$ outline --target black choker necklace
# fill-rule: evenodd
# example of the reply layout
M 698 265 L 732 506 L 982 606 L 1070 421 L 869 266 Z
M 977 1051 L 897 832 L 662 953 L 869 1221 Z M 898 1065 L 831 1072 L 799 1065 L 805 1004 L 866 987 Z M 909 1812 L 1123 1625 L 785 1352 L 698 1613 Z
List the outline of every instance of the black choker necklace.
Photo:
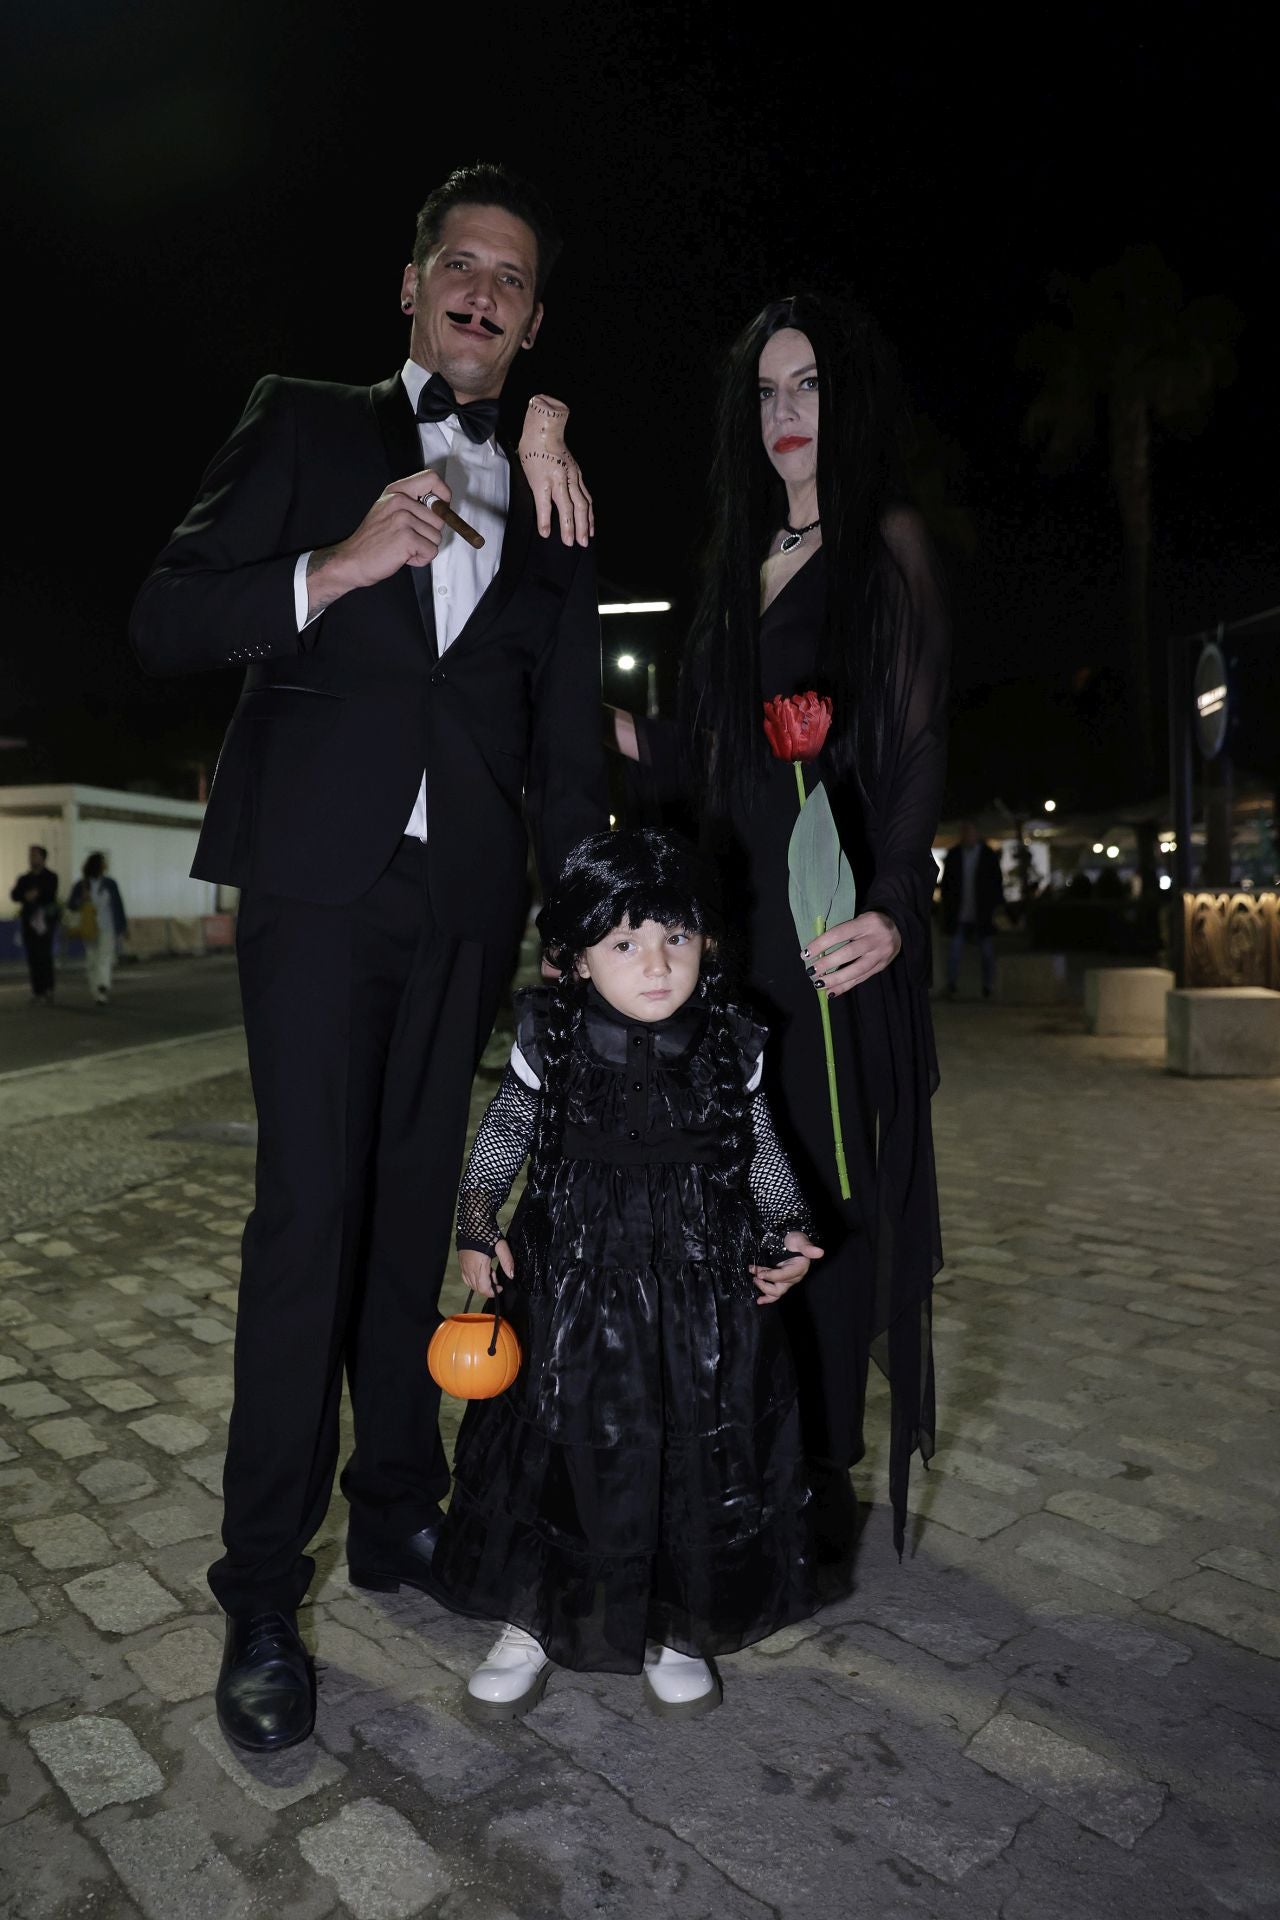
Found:
M 816 529 L 820 523 L 819 518 L 799 528 L 792 528 L 788 522 L 784 521 L 786 532 L 780 543 L 780 553 L 787 554 L 794 550 L 800 543 L 804 535 Z

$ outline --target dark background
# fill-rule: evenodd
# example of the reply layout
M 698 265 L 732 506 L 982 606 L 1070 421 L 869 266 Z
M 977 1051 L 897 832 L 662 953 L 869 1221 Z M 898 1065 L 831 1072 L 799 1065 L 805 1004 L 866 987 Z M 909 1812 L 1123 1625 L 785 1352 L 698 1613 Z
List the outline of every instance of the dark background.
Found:
M 125 639 L 131 595 L 263 371 L 370 382 L 395 370 L 408 345 L 397 293 L 419 203 L 455 163 L 501 157 L 536 178 L 557 209 L 567 238 L 537 350 L 520 358 L 507 393 L 513 431 L 537 387 L 570 402 L 570 438 L 597 500 L 599 569 L 610 592 L 671 598 L 660 684 L 666 700 L 695 580 L 715 369 L 725 344 L 762 301 L 809 278 L 853 287 L 895 342 L 965 538 L 942 545 L 957 615 L 950 809 L 1056 792 L 1065 806 L 1124 794 L 1121 542 L 1102 444 L 1071 473 L 1046 479 L 1020 429 L 1035 384 L 1016 365 L 1019 335 L 1047 317 L 1053 272 L 1087 275 L 1132 243 L 1155 242 L 1193 295 L 1226 294 L 1243 313 L 1237 377 L 1196 439 L 1157 438 L 1154 454 L 1156 628 L 1192 629 L 1278 604 L 1275 104 L 1252 8 L 1166 0 L 1165 5 L 869 9 L 697 7 L 369 8 L 263 0 L 212 7 L 54 1 L 5 26 L 3 155 L 13 203 L 8 224 L 9 534 L 4 556 L 2 734 L 28 742 L 0 756 L 0 781 L 74 778 L 193 795 L 236 697 L 236 674 L 162 683 L 140 674 Z M 604 622 L 608 670 L 623 641 L 620 622 Z

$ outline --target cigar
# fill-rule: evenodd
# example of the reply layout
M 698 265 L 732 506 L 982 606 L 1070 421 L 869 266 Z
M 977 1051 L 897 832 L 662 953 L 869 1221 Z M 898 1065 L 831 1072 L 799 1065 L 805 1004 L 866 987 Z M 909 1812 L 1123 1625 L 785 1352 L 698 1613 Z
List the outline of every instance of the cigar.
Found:
M 448 527 L 467 541 L 473 548 L 480 549 L 485 545 L 485 537 L 458 514 L 447 504 L 433 495 L 418 496 L 420 502 L 438 514 Z

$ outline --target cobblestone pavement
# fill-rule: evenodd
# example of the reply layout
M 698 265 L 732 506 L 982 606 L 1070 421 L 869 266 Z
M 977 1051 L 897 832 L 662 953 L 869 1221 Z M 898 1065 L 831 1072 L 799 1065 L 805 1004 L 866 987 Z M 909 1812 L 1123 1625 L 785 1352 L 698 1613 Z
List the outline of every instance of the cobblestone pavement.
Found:
M 1069 1920 L 1280 1914 L 1275 1828 L 1280 1610 L 1274 1407 L 1280 1395 L 1280 1082 L 1183 1082 L 1164 1074 L 1158 1044 L 1087 1039 L 1075 1016 L 962 1004 L 938 1008 L 944 1086 L 935 1103 L 948 1259 L 937 1310 L 942 1438 L 932 1473 L 914 1476 L 914 1537 L 901 1567 L 892 1554 L 879 1455 L 855 1473 L 871 1504 L 852 1598 L 724 1664 L 724 1709 L 675 1728 L 644 1712 L 638 1680 L 560 1675 L 528 1723 L 475 1729 L 460 1714 L 460 1685 L 491 1635 L 415 1596 L 383 1600 L 347 1587 L 340 1501 L 324 1528 L 304 1629 L 322 1664 L 316 1741 L 267 1763 L 234 1759 L 211 1718 L 221 1625 L 203 1578 L 215 1544 L 241 1225 L 250 1193 L 249 1095 L 242 1065 L 216 1057 L 131 1073 L 26 1091 L 0 1118 L 0 1148 L 21 1148 L 0 1267 L 0 1910 L 23 1920 L 409 1919 L 548 1920 L 668 1915 L 684 1920 L 853 1920 L 862 1916 Z

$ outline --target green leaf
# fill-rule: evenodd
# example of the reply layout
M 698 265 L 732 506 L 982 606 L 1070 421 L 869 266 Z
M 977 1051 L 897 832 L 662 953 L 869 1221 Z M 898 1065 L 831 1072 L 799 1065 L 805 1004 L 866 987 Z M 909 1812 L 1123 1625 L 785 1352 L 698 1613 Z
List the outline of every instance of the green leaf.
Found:
M 854 916 L 856 895 L 853 879 L 842 851 L 839 836 L 824 785 L 819 781 L 807 796 L 791 834 L 788 851 L 788 898 L 800 942 L 805 944 L 824 928 Z

